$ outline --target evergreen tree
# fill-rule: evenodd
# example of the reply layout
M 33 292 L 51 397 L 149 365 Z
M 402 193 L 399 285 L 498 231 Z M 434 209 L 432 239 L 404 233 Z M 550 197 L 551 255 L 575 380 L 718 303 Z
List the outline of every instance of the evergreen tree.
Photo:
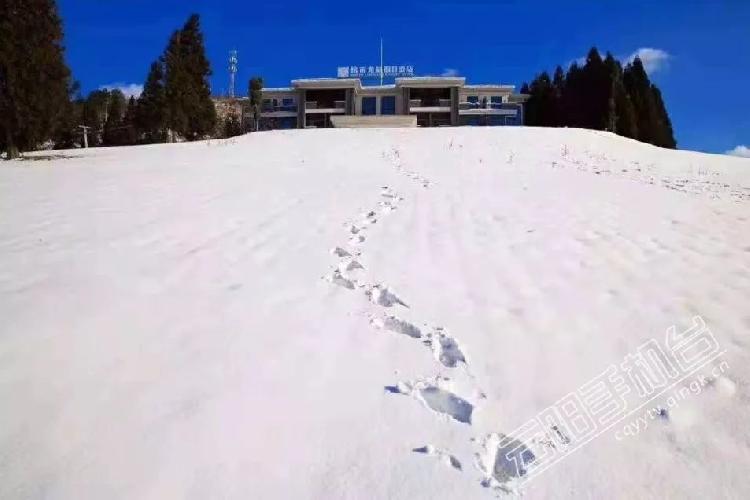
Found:
M 625 68 L 623 77 L 625 86 L 633 104 L 636 120 L 636 125 L 638 133 L 638 140 L 649 143 L 656 144 L 659 133 L 658 128 L 658 120 L 654 98 L 654 94 L 652 90 L 650 81 L 640 59 L 637 56 L 632 63 Z
M 51 137 L 69 101 L 70 72 L 64 61 L 63 35 L 62 26 L 54 0 L 0 0 L 0 135 L 2 139 L 0 145 L 7 153 L 9 158 L 17 157 L 20 151 L 30 150 Z
M 257 76 L 250 79 L 248 87 L 248 94 L 250 103 L 250 107 L 253 118 L 253 130 L 257 131 L 259 128 L 259 120 L 261 112 L 262 91 L 263 85 L 263 79 Z
M 549 76 L 546 72 L 541 72 L 532 82 L 529 88 L 530 97 L 526 104 L 526 121 L 528 125 L 537 126 L 556 126 L 555 107 L 556 109 L 555 92 L 552 82 Z
M 621 135 L 668 148 L 676 147 L 672 126 L 659 89 L 649 80 L 641 61 L 637 58 L 623 69 L 619 61 L 609 53 L 602 59 L 597 49 L 592 47 L 582 68 L 574 61 L 566 73 L 558 66 L 551 81 L 546 72 L 541 73 L 529 84 L 522 84 L 521 92 L 529 95 L 525 108 L 525 124 L 540 126 L 568 126 L 611 131 Z
M 143 90 L 139 99 L 135 119 L 136 128 L 139 135 L 142 134 L 145 141 L 149 143 L 158 142 L 163 142 L 165 138 L 165 132 L 167 120 L 166 95 L 164 84 L 164 70 L 162 61 L 159 60 L 152 63 Z
M 138 111 L 138 103 L 135 97 L 131 96 L 128 103 L 123 121 L 124 132 L 123 133 L 123 144 L 132 145 L 138 143 L 138 133 L 136 125 L 136 119 Z
M 565 122 L 563 100 L 565 89 L 565 74 L 561 66 L 558 65 L 555 70 L 552 82 L 554 98 L 554 107 L 552 111 L 553 117 L 553 126 L 559 127 L 564 126 Z
M 103 144 L 107 146 L 120 145 L 125 144 L 124 123 L 124 119 L 126 104 L 126 98 L 120 89 L 115 89 L 109 92 L 107 104 L 106 117 L 103 129 Z
M 171 37 L 164 56 L 166 69 L 165 88 L 168 129 L 189 140 L 195 140 L 210 134 L 215 128 L 217 117 L 214 105 L 211 99 L 208 78 L 212 73 L 205 51 L 198 15 L 192 14 L 181 30 L 176 31 Z
M 611 88 L 608 103 L 607 116 L 606 121 L 608 130 L 617 134 L 632 138 L 637 138 L 637 133 L 636 120 L 634 108 L 623 82 L 623 71 L 621 65 L 609 52 L 604 62 L 607 70 Z
M 85 101 L 80 93 L 80 84 L 76 80 L 70 87 L 69 94 L 69 98 L 65 103 L 64 110 L 53 133 L 54 149 L 68 149 L 80 146 L 83 142 L 82 137 L 82 132 L 78 125 L 83 124 L 83 110 Z
M 671 121 L 666 110 L 662 97 L 661 91 L 653 84 L 651 86 L 651 91 L 653 96 L 657 125 L 656 129 L 657 131 L 654 144 L 661 147 L 675 149 L 676 147 Z
M 607 115 L 609 98 L 611 91 L 611 86 L 605 64 L 596 48 L 592 47 L 587 55 L 586 62 L 582 70 L 580 85 L 582 112 L 582 127 L 597 130 L 604 130 L 607 125 Z
M 562 102 L 562 107 L 565 117 L 565 125 L 572 127 L 585 127 L 585 122 L 584 103 L 586 99 L 583 89 L 583 70 L 574 61 L 569 68 L 566 77 Z
M 101 145 L 103 141 L 104 126 L 107 120 L 107 115 L 109 104 L 109 91 L 103 89 L 90 92 L 83 106 L 83 125 L 90 127 L 89 134 L 89 147 L 95 147 Z

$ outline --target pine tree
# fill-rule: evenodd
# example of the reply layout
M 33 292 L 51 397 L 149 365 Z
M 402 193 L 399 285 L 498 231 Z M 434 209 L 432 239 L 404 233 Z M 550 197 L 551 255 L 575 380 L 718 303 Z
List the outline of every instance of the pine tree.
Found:
M 90 127 L 89 134 L 89 147 L 95 147 L 103 144 L 103 137 L 104 127 L 107 120 L 110 95 L 108 90 L 101 89 L 90 92 L 84 104 L 83 111 L 83 125 Z
M 658 135 L 658 121 L 654 99 L 654 94 L 651 88 L 651 83 L 640 59 L 637 57 L 625 68 L 623 77 L 626 89 L 632 101 L 635 112 L 638 135 L 638 140 L 649 143 L 656 144 Z
M 621 84 L 620 88 L 616 89 L 615 102 L 617 113 L 615 132 L 620 135 L 634 139 L 638 139 L 637 119 L 634 107 L 630 97 Z
M 655 145 L 667 148 L 676 149 L 676 142 L 674 137 L 672 125 L 662 98 L 661 92 L 656 86 L 652 84 L 651 87 L 655 109 L 655 113 L 657 122 L 657 129 Z
M 259 120 L 261 112 L 262 91 L 264 83 L 261 77 L 256 76 L 250 79 L 248 87 L 248 94 L 250 102 L 250 107 L 253 118 L 253 130 L 257 131 L 259 128 Z
M 563 98 L 565 90 L 565 73 L 561 66 L 558 65 L 555 70 L 553 77 L 552 84 L 554 96 L 554 109 L 552 110 L 553 116 L 553 126 L 558 127 L 565 125 Z
M 546 72 L 543 72 L 534 79 L 529 87 L 529 91 L 530 97 L 527 102 L 525 110 L 526 120 L 526 124 L 534 126 L 543 126 L 548 127 L 557 126 L 557 120 L 556 111 L 557 105 L 555 90 L 549 76 Z
M 641 61 L 637 58 L 623 69 L 621 63 L 609 52 L 603 61 L 596 47 L 589 51 L 583 68 L 574 62 L 565 74 L 558 65 L 551 82 L 546 72 L 541 73 L 529 84 L 524 83 L 520 92 L 530 95 L 525 105 L 525 124 L 540 126 L 568 126 L 611 131 L 621 135 L 668 148 L 676 147 L 672 126 L 659 89 L 649 80 Z
M 214 131 L 217 119 L 215 107 L 211 99 L 208 77 L 212 74 L 205 50 L 198 14 L 192 14 L 181 30 L 176 31 L 171 37 L 164 56 L 166 71 L 165 88 L 168 129 L 189 140 L 198 139 Z
M 69 101 L 70 72 L 64 61 L 63 34 L 62 25 L 54 0 L 1 0 L 0 5 L 0 135 L 2 139 L 2 147 L 10 158 L 18 157 L 19 151 L 31 150 L 50 137 Z
M 608 104 L 611 88 L 605 64 L 596 48 L 592 47 L 587 55 L 586 62 L 582 70 L 581 86 L 580 90 L 582 97 L 583 127 L 596 130 L 606 130 Z
M 567 71 L 562 102 L 562 107 L 565 117 L 565 125 L 572 127 L 585 127 L 585 120 L 584 105 L 586 97 L 583 91 L 583 71 L 576 62 L 573 62 Z
M 125 144 L 132 145 L 138 143 L 138 133 L 136 125 L 136 119 L 138 111 L 138 103 L 135 97 L 131 96 L 128 103 L 123 121 L 124 132 L 123 139 Z
M 53 134 L 54 149 L 68 149 L 79 146 L 83 143 L 81 130 L 78 126 L 83 123 L 83 111 L 85 101 L 80 93 L 80 83 L 76 81 L 71 84 L 69 92 L 69 98 L 65 103 L 64 109 Z
M 120 89 L 115 89 L 109 92 L 107 107 L 106 117 L 103 129 L 103 144 L 107 146 L 120 145 L 124 144 L 125 140 L 123 130 L 123 121 L 126 105 L 126 98 Z
M 157 59 L 151 66 L 143 90 L 139 99 L 136 113 L 135 122 L 139 135 L 142 134 L 144 139 L 147 143 L 158 142 L 163 142 L 165 138 L 165 132 L 167 121 L 166 94 L 164 84 L 164 75 L 163 62 Z

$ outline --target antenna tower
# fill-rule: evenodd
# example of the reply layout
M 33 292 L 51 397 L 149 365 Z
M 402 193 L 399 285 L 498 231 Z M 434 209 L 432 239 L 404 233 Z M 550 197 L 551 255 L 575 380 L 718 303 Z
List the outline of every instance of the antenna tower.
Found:
M 235 85 L 236 75 L 238 67 L 237 65 L 238 61 L 237 52 L 236 50 L 231 50 L 229 54 L 229 78 L 230 76 L 229 85 L 229 97 L 234 99 L 235 95 Z

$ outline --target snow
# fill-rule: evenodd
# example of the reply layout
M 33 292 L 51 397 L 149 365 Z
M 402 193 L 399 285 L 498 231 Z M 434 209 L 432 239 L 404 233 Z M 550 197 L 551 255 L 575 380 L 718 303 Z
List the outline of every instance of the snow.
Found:
M 224 141 L 56 152 L 0 165 L 0 498 L 152 499 L 179 498 L 490 498 L 523 494 L 529 498 L 747 498 L 750 494 L 749 365 L 750 338 L 750 159 L 660 149 L 597 131 L 524 128 L 280 130 Z M 703 389 L 667 409 L 665 403 L 637 434 L 621 440 L 615 426 L 526 484 L 504 453 L 525 461 L 539 452 L 514 430 L 673 325 L 682 331 L 700 314 L 722 348 L 728 370 L 710 375 Z

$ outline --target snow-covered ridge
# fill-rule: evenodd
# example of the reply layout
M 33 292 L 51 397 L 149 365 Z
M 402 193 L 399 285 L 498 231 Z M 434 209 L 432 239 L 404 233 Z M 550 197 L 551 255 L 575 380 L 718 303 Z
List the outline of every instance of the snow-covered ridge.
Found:
M 748 493 L 748 338 L 750 327 L 750 160 L 657 148 L 598 131 L 525 128 L 277 131 L 212 142 L 62 152 L 65 158 L 0 164 L 0 432 L 0 498 L 484 498 L 525 493 L 531 498 L 746 497 Z M 622 440 L 607 432 L 521 489 L 513 457 L 534 462 L 531 442 L 513 432 L 530 419 L 672 325 L 685 328 L 699 314 L 726 352 L 727 372 L 706 373 L 704 388 L 667 410 L 665 402 L 638 434 Z

